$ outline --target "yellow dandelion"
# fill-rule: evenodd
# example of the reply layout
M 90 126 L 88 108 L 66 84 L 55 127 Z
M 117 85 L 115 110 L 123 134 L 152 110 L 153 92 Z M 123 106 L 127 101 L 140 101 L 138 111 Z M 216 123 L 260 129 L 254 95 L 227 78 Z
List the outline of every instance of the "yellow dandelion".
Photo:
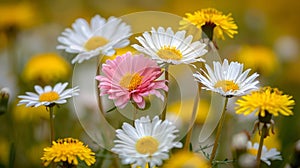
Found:
M 96 162 L 95 155 L 95 154 L 91 149 L 86 146 L 80 141 L 76 139 L 70 138 L 64 138 L 66 139 L 61 139 L 52 142 L 52 146 L 44 148 L 44 153 L 42 158 L 41 159 L 43 162 L 44 166 L 48 166 L 51 162 L 55 162 L 58 163 L 62 162 L 69 165 L 78 165 L 78 159 L 82 160 L 83 161 L 89 166 L 90 166 Z
M 216 38 L 220 38 L 224 40 L 224 34 L 227 34 L 230 38 L 234 38 L 232 37 L 239 32 L 237 30 L 238 26 L 234 23 L 234 19 L 231 16 L 231 12 L 227 15 L 225 15 L 221 12 L 213 8 L 206 8 L 208 9 L 203 9 L 199 11 L 195 11 L 192 15 L 192 13 L 186 13 L 186 17 L 181 20 L 180 23 L 182 29 L 189 29 L 190 25 L 193 25 L 200 29 L 202 29 L 206 35 L 212 39 L 212 33 Z
M 6 29 L 12 27 L 20 28 L 24 28 L 28 27 L 32 25 L 37 21 L 36 16 L 37 16 L 35 10 L 32 5 L 33 4 L 27 3 L 19 3 L 17 4 L 13 3 L 11 4 L 1 4 L 0 7 L 0 29 Z
M 244 63 L 246 68 L 250 68 L 254 71 L 267 76 L 271 74 L 277 69 L 279 65 L 279 61 L 275 53 L 270 49 L 266 47 L 262 46 L 244 46 L 238 51 L 237 56 L 237 60 L 240 62 Z
M 209 163 L 201 156 L 198 154 L 192 152 L 186 151 L 180 151 L 171 156 L 171 157 L 163 166 L 163 168 L 188 168 L 209 168 L 211 167 Z
M 292 98 L 294 97 L 288 95 L 284 95 L 282 91 L 279 91 L 277 88 L 265 87 L 258 91 L 254 91 L 252 92 L 248 95 L 242 96 L 236 103 L 237 105 L 235 109 L 237 114 L 242 114 L 247 115 L 253 112 L 257 112 L 254 114 L 264 117 L 268 114 L 271 114 L 278 117 L 279 113 L 285 116 L 293 115 L 292 109 L 295 104 L 295 102 Z
M 34 108 L 30 107 L 26 107 L 26 105 L 22 104 L 24 105 L 16 106 L 14 107 L 13 112 L 14 119 L 17 121 L 31 121 L 29 122 L 36 121 L 40 121 L 42 119 L 49 119 L 49 111 L 47 111 L 46 107 L 42 106 L 41 106 Z
M 284 81 L 286 83 L 292 84 L 296 85 L 296 86 L 300 84 L 299 71 L 300 64 L 300 60 L 299 58 L 297 59 L 292 61 L 287 63 L 287 64 L 283 70 L 284 70 L 283 75 L 284 73 L 282 81 Z
M 64 59 L 62 57 L 55 53 L 41 53 L 43 54 L 38 54 L 32 57 L 27 63 L 24 68 L 23 74 L 22 75 L 25 82 L 32 83 L 42 85 L 51 84 L 58 83 L 56 82 L 67 80 L 70 75 L 71 69 L 71 67 L 69 63 Z

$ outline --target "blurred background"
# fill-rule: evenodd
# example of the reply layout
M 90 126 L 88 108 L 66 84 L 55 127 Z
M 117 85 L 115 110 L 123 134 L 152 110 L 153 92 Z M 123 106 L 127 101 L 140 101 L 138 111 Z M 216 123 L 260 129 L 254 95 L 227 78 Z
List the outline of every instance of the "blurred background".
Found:
M 300 2 L 296 0 L 275 0 L 271 1 L 251 0 L 240 1 L 230 0 L 225 1 L 215 0 L 96 0 L 25 0 L 21 1 L 13 0 L 0 0 L 0 88 L 7 87 L 10 91 L 9 107 L 7 111 L 0 116 L 0 167 L 7 167 L 13 163 L 17 167 L 42 167 L 41 161 L 42 151 L 49 143 L 48 112 L 43 108 L 32 109 L 21 106 L 16 107 L 17 100 L 16 95 L 23 94 L 27 91 L 32 91 L 35 84 L 45 85 L 55 83 L 59 81 L 72 81 L 72 68 L 70 64 L 71 57 L 56 50 L 57 38 L 66 27 L 70 27 L 74 20 L 80 17 L 88 20 L 96 14 L 100 15 L 106 18 L 110 16 L 121 16 L 135 12 L 146 11 L 161 11 L 171 13 L 183 17 L 188 13 L 205 8 L 212 7 L 226 14 L 231 13 L 238 27 L 238 33 L 232 40 L 228 37 L 224 40 L 217 40 L 220 57 L 244 63 L 246 67 L 258 72 L 260 76 L 261 85 L 269 85 L 273 87 L 277 87 L 285 93 L 293 96 L 296 102 L 294 110 L 294 116 L 275 118 L 276 128 L 277 146 L 283 155 L 284 161 L 274 163 L 275 167 L 282 167 L 289 159 L 294 144 L 300 137 L 300 116 L 299 111 L 300 107 L 297 103 L 300 99 L 300 50 L 299 46 L 300 34 L 300 10 Z M 57 137 L 72 137 L 84 139 L 86 136 L 76 116 L 67 104 L 56 109 L 56 123 Z M 233 115 L 228 117 L 229 123 L 225 127 L 234 128 L 236 123 L 230 121 Z M 87 110 L 96 106 L 87 104 Z M 233 133 L 242 130 L 232 131 Z M 243 122 L 239 120 L 239 125 Z M 11 158 L 11 154 L 16 157 Z

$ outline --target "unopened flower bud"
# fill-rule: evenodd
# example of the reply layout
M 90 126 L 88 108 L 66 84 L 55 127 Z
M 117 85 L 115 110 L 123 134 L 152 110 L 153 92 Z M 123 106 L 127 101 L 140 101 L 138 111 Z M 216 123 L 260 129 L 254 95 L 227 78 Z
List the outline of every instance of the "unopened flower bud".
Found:
M 237 134 L 234 135 L 232 141 L 232 148 L 235 150 L 245 150 L 246 152 L 247 147 L 247 143 L 249 140 L 249 133 L 245 131 L 241 132 Z
M 244 131 L 234 135 L 232 141 L 232 151 L 233 157 L 237 160 L 239 160 L 241 156 L 243 156 L 247 151 L 247 144 L 250 138 L 250 136 L 248 132 Z M 239 167 L 238 164 L 235 164 L 236 167 Z
M 4 114 L 7 110 L 9 97 L 10 96 L 10 92 L 8 88 L 2 88 L 0 91 L 0 115 Z

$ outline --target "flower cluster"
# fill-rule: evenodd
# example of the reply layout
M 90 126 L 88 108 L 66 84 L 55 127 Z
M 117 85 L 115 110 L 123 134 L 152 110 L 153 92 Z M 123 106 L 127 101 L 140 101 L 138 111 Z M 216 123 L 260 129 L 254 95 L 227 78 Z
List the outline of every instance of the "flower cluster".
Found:
M 44 149 L 42 160 L 44 166 L 77 167 L 84 163 L 88 166 L 95 164 L 98 156 L 102 167 L 105 159 L 121 159 L 113 163 L 112 168 L 120 163 L 134 167 L 200 167 L 214 167 L 221 163 L 238 165 L 247 158 L 254 161 L 252 167 L 260 167 L 261 160 L 270 166 L 273 160 L 283 160 L 278 150 L 272 147 L 268 149 L 263 143 L 265 138 L 269 136 L 269 131 L 275 129 L 275 122 L 271 117 L 280 115 L 288 116 L 293 115 L 292 109 L 295 104 L 292 96 L 286 95 L 277 88 L 266 87 L 258 88 L 265 83 L 259 81 L 257 72 L 250 73 L 251 69 L 243 69 L 245 64 L 227 59 L 218 59 L 210 58 L 210 54 L 217 51 L 215 38 L 225 39 L 224 34 L 232 38 L 238 33 L 236 24 L 230 14 L 226 15 L 212 8 L 207 8 L 191 13 L 187 13 L 177 25 L 181 25 L 179 31 L 172 27 L 156 26 L 148 29 L 135 37 L 135 43 L 131 44 L 133 40 L 132 26 L 120 18 L 115 17 L 103 18 L 99 15 L 92 17 L 90 21 L 80 18 L 73 23 L 70 28 L 66 28 L 57 39 L 59 43 L 56 48 L 74 56 L 70 63 L 80 66 L 94 62 L 96 57 L 97 68 L 91 80 L 96 83 L 98 105 L 102 119 L 109 119 L 100 126 L 105 126 L 111 121 L 117 121 L 117 125 L 110 136 L 104 136 L 110 129 L 103 129 L 99 127 L 103 142 L 94 152 L 89 147 L 79 140 L 72 138 L 59 139 L 55 141 L 54 110 L 62 104 L 66 104 L 68 99 L 79 95 L 79 86 L 67 89 L 68 82 L 60 82 L 68 77 L 71 66 L 57 55 L 53 54 L 47 54 L 34 57 L 25 67 L 24 78 L 30 78 L 28 83 L 36 82 L 41 85 L 34 85 L 35 92 L 25 92 L 25 95 L 19 95 L 19 105 L 34 108 L 43 107 L 44 111 L 49 112 L 50 136 L 50 146 Z M 246 131 L 232 138 L 233 160 L 216 160 L 219 142 L 228 111 L 228 104 L 236 100 L 236 105 L 233 109 L 234 113 L 248 115 L 253 112 L 258 117 L 254 130 L 258 130 L 260 138 L 259 143 L 251 143 L 252 135 Z M 190 76 L 192 80 L 184 83 L 195 83 L 198 88 L 191 91 L 196 93 L 192 106 L 183 110 L 191 110 L 191 112 L 185 112 L 183 117 L 178 114 L 179 109 L 177 105 L 174 119 L 166 119 L 170 108 L 169 104 L 174 98 L 170 96 L 177 83 L 168 68 L 179 67 L 182 65 L 187 66 L 192 69 Z M 209 131 L 211 135 L 216 127 L 215 138 L 213 144 L 203 147 L 199 145 L 201 132 L 199 136 L 199 142 L 195 143 L 194 133 L 200 131 L 192 129 L 202 128 L 207 130 L 210 124 L 215 126 Z M 200 95 L 209 93 L 214 92 L 210 107 L 200 102 Z M 208 36 L 208 40 L 203 37 L 199 39 L 189 32 L 192 25 Z M 163 102 L 164 107 L 159 107 L 159 114 L 150 107 L 156 105 L 150 101 L 154 99 Z M 102 107 L 114 104 L 111 110 L 104 112 Z M 128 116 L 118 118 L 123 110 Z M 179 117 L 184 121 L 181 125 L 177 123 Z M 106 137 L 113 138 L 106 142 Z M 113 153 L 118 154 L 119 158 L 115 157 Z M 58 82 L 53 87 L 53 81 Z M 207 152 L 206 148 L 213 148 Z M 47 65 L 48 70 L 42 67 Z M 185 126 L 189 129 L 184 132 Z M 36 67 L 33 71 L 32 66 Z

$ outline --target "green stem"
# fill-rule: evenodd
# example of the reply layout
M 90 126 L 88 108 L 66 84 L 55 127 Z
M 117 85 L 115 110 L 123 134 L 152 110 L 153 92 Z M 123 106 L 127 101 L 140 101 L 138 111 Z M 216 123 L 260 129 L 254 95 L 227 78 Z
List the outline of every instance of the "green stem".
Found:
M 168 91 L 166 91 L 165 94 L 165 103 L 166 101 L 164 109 L 162 113 L 161 119 L 164 121 L 166 119 L 167 107 L 168 95 Z M 165 79 L 166 81 L 167 79 L 166 84 L 168 88 L 169 82 L 168 80 L 169 80 L 168 65 L 166 65 L 165 70 Z
M 13 143 L 11 143 L 10 148 L 9 157 L 9 161 L 8 168 L 14 168 L 15 163 L 16 151 L 15 144 Z
M 221 118 L 218 125 L 216 136 L 214 143 L 213 149 L 210 157 L 210 163 L 212 164 L 213 161 L 216 155 L 216 152 L 218 147 L 218 143 L 221 133 L 222 129 L 225 119 L 226 107 L 228 102 L 228 98 L 226 96 L 225 101 L 225 102 Z
M 8 59 L 12 74 L 13 74 L 17 81 L 16 82 L 18 85 L 18 69 L 17 71 L 18 66 L 18 62 L 16 56 L 17 58 L 16 49 L 16 44 L 17 32 L 17 28 L 15 27 L 10 27 L 8 28 L 7 28 L 6 32 L 8 40 Z
M 103 167 L 104 160 L 106 159 L 106 156 L 108 152 L 104 147 L 104 151 L 102 152 L 103 156 L 99 157 L 101 158 L 99 159 L 98 160 L 100 164 L 99 163 L 100 167 L 101 168 Z
M 103 110 L 103 107 L 100 95 L 100 88 L 98 88 L 99 82 L 100 81 L 96 81 L 96 87 L 95 85 L 96 89 L 97 97 L 98 107 L 100 111 L 103 115 L 105 114 Z M 99 59 L 100 55 L 97 59 L 97 65 L 96 76 L 100 75 L 100 73 L 101 63 Z
M 138 109 L 137 105 L 133 104 L 134 108 L 133 117 L 133 122 L 132 120 L 133 124 L 132 125 L 134 126 L 135 121 L 137 118 Z
M 264 140 L 264 139 L 266 136 L 267 131 L 268 129 L 266 124 L 264 124 L 262 129 L 262 133 L 260 139 L 258 151 L 256 160 L 257 162 L 257 167 L 259 168 L 260 166 L 261 160 L 261 156 Z
M 199 83 L 198 88 L 199 92 L 196 96 L 194 100 L 192 115 L 191 117 L 190 124 L 192 124 L 192 125 L 189 126 L 190 128 L 186 136 L 186 138 L 185 142 L 184 147 L 183 149 L 187 151 L 189 151 L 189 147 L 191 145 L 189 145 L 190 143 L 193 130 L 193 124 L 192 123 L 194 123 L 197 113 L 198 109 L 198 105 L 200 96 L 201 88 L 201 83 Z
M 50 119 L 49 117 L 50 121 L 50 146 L 52 146 L 52 142 L 54 141 L 55 137 L 54 125 L 54 121 L 55 115 L 54 116 L 53 106 L 50 106 L 49 109 Z

